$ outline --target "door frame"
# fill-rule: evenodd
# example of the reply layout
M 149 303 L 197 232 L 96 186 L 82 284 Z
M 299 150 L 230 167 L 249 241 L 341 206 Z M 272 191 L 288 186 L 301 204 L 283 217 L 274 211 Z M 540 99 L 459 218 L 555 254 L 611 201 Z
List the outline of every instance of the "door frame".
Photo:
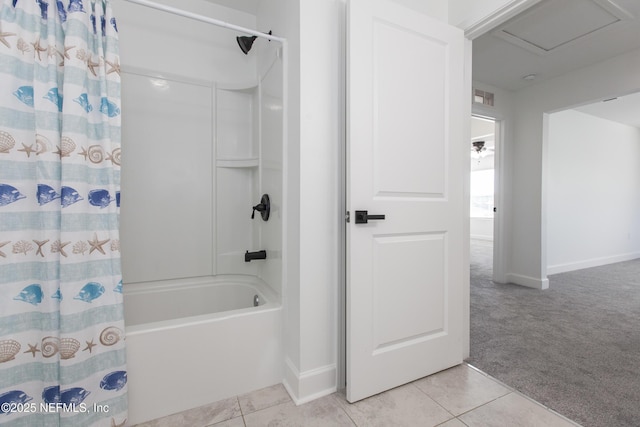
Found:
M 473 104 L 472 109 L 472 116 L 480 118 L 485 118 L 494 121 L 494 138 L 495 143 L 494 160 L 494 206 L 497 213 L 493 218 L 493 281 L 499 283 L 507 283 L 506 275 L 505 226 L 505 222 L 503 212 L 505 212 L 505 160 L 503 148 L 506 131 L 506 121 L 502 115 L 488 109 L 479 104 Z

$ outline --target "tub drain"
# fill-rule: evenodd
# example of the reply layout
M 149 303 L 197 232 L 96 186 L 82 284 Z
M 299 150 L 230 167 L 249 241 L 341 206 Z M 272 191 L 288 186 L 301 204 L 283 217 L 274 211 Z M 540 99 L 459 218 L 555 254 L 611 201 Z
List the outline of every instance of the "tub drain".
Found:
M 260 305 L 260 299 L 258 295 L 256 293 L 253 298 L 253 306 L 256 307 Z

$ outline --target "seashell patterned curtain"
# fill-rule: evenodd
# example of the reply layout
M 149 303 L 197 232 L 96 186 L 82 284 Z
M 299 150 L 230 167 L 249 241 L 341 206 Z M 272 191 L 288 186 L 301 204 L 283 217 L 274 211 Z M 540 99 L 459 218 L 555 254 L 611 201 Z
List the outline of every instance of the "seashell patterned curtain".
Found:
M 12 426 L 124 426 L 127 414 L 127 396 L 119 236 L 120 140 L 120 73 L 117 26 L 108 0 L 0 0 L 0 423 Z

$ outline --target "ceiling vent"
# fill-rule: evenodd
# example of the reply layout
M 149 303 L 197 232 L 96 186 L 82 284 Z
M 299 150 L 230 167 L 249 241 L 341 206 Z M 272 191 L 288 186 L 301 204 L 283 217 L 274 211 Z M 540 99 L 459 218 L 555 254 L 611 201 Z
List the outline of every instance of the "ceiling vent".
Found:
M 543 0 L 538 4 L 507 22 L 493 32 L 494 35 L 518 46 L 540 55 L 545 55 L 553 52 L 558 49 L 576 42 L 600 30 L 633 17 L 610 0 Z

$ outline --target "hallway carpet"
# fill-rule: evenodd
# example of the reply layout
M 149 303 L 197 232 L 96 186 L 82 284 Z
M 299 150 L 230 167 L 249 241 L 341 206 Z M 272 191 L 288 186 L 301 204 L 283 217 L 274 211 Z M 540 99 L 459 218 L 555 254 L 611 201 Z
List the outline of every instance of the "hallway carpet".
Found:
M 471 353 L 467 362 L 546 406 L 586 427 L 640 426 L 640 259 L 550 276 L 550 289 L 542 291 L 511 284 L 496 284 L 491 281 L 492 243 L 472 239 L 471 252 Z

